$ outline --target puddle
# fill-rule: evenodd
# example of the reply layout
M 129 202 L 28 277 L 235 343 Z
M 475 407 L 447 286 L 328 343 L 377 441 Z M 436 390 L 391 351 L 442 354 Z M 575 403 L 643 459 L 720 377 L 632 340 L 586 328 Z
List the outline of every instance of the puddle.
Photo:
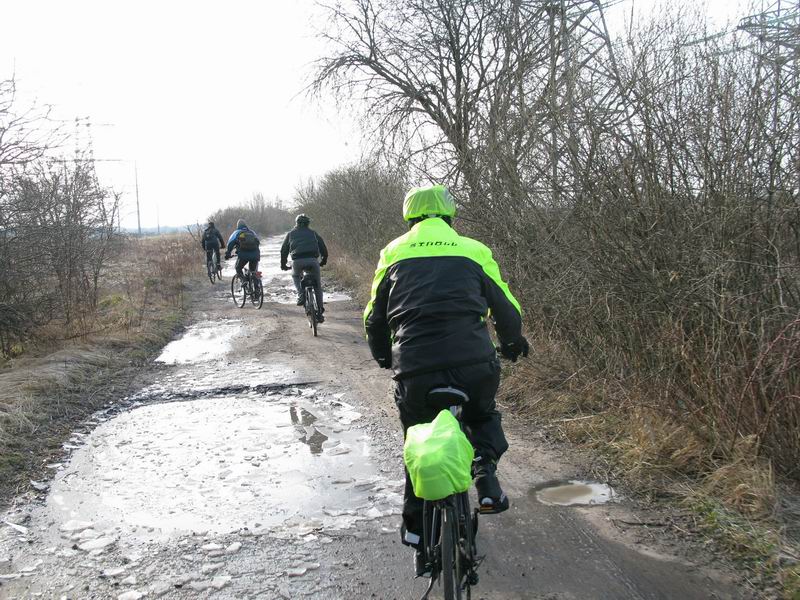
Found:
M 165 538 L 177 533 L 196 531 L 227 533 L 247 528 L 276 535 L 319 528 L 333 529 L 350 527 L 356 521 L 400 514 L 402 482 L 391 482 L 380 476 L 370 457 L 369 437 L 349 424 L 359 416 L 347 404 L 310 390 L 296 390 L 280 394 L 215 397 L 138 407 L 98 426 L 74 453 L 67 468 L 59 472 L 52 484 L 46 508 L 58 526 L 77 521 L 91 523 L 94 532 L 109 532 L 139 540 Z
M 264 288 L 264 298 L 266 302 L 294 305 L 296 300 L 296 293 L 290 271 L 281 271 L 280 266 L 280 247 L 284 238 L 284 234 L 277 236 L 272 236 L 262 241 L 260 262 L 259 267 L 262 273 L 262 281 Z M 350 296 L 340 290 L 328 290 L 325 286 L 326 277 L 324 267 L 322 273 L 325 303 L 350 300 Z M 235 260 L 229 260 L 223 264 L 223 276 L 228 282 L 235 274 Z
M 241 321 L 228 321 L 210 321 L 198 323 L 189 327 L 180 338 L 173 341 L 166 345 L 156 362 L 173 365 L 206 362 L 220 357 L 231 351 L 233 339 L 241 332 L 243 327 Z
M 577 505 L 593 505 L 602 504 L 611 501 L 615 498 L 615 492 L 611 487 L 605 484 L 579 481 L 558 481 L 554 482 L 548 482 L 535 487 L 532 491 L 539 502 L 546 505 L 568 506 Z

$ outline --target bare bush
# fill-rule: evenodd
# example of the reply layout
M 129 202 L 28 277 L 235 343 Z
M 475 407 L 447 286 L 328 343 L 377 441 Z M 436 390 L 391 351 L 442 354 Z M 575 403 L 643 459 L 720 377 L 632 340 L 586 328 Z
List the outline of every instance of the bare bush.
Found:
M 652 24 L 639 26 L 622 43 L 610 44 L 599 2 L 488 1 L 462 2 L 353 0 L 333 7 L 328 38 L 337 50 L 320 62 L 316 85 L 347 97 L 365 97 L 368 116 L 387 152 L 410 169 L 452 185 L 468 230 L 491 245 L 524 301 L 528 323 L 540 335 L 565 346 L 585 371 L 620 383 L 667 419 L 683 421 L 706 447 L 710 462 L 739 459 L 742 438 L 755 454 L 770 458 L 779 472 L 798 478 L 800 459 L 800 271 L 800 98 L 797 94 L 798 66 L 786 37 L 771 39 L 766 17 L 750 19 L 760 27 L 755 40 L 746 33 L 712 38 L 689 13 L 662 14 Z M 800 31 L 797 10 L 782 19 L 782 27 Z M 340 198 L 342 212 L 351 199 Z
M 0 248 L 5 259 L 0 265 L 0 352 L 4 357 L 20 352 L 22 344 L 47 323 L 54 321 L 60 325 L 62 336 L 70 336 L 85 330 L 88 316 L 97 308 L 99 283 L 102 271 L 118 244 L 115 229 L 119 198 L 103 189 L 96 179 L 93 162 L 80 156 L 54 161 L 45 157 L 54 134 L 47 129 L 43 116 L 31 111 L 18 115 L 14 112 L 14 82 L 0 83 Z
M 290 229 L 293 224 L 293 217 L 282 205 L 279 200 L 267 201 L 262 194 L 258 193 L 253 195 L 250 201 L 241 205 L 220 209 L 210 216 L 209 220 L 215 222 L 216 226 L 222 233 L 225 238 L 235 230 L 238 219 L 244 219 L 248 226 L 260 235 L 265 236 L 280 233 Z

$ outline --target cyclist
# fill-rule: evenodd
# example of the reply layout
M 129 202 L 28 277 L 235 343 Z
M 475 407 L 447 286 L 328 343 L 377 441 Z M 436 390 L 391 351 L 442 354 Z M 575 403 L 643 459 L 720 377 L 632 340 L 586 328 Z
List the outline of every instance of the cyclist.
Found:
M 328 251 L 323 239 L 313 230 L 309 228 L 310 218 L 304 214 L 300 214 L 295 218 L 296 226 L 287 233 L 281 248 L 280 264 L 281 270 L 290 270 L 287 264 L 288 256 L 292 257 L 292 276 L 297 294 L 297 306 L 304 305 L 304 295 L 301 283 L 303 272 L 307 271 L 311 273 L 315 286 L 317 305 L 320 310 L 316 320 L 320 323 L 324 321 L 323 312 L 324 312 L 320 268 L 327 263 Z
M 260 241 L 257 235 L 248 227 L 243 219 L 239 219 L 237 223 L 237 228 L 231 235 L 228 241 L 225 257 L 227 260 L 231 257 L 233 249 L 237 247 L 237 260 L 235 266 L 236 273 L 244 280 L 244 275 L 242 269 L 247 264 L 251 273 L 257 271 L 260 255 L 259 245 Z
M 216 255 L 217 264 L 220 264 L 220 249 L 224 244 L 224 240 L 221 234 L 213 221 L 209 221 L 202 235 L 201 241 L 201 245 L 207 256 L 207 264 L 212 260 L 212 253 Z
M 509 290 L 489 249 L 478 241 L 459 235 L 450 225 L 456 211 L 454 200 L 443 185 L 410 189 L 404 200 L 403 216 L 411 229 L 387 245 L 381 252 L 372 288 L 372 297 L 364 312 L 366 335 L 373 357 L 382 368 L 393 369 L 394 394 L 404 432 L 413 425 L 434 420 L 437 410 L 426 404 L 427 393 L 434 387 L 452 386 L 465 391 L 471 400 L 463 406 L 462 419 L 476 456 L 472 471 L 482 513 L 499 513 L 509 508 L 509 502 L 497 479 L 496 464 L 508 447 L 495 402 L 500 376 L 500 367 L 486 321 L 489 316 L 493 320 L 502 355 L 512 360 L 528 354 L 529 346 L 521 330 L 521 312 L 519 304 Z M 417 575 L 427 575 L 421 537 L 423 501 L 415 496 L 407 471 L 401 534 L 403 543 L 415 547 L 415 567 Z

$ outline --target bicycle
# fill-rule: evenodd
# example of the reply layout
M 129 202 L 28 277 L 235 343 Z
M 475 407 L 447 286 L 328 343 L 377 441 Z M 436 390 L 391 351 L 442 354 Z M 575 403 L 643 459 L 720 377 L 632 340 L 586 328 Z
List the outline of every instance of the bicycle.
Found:
M 222 267 L 218 260 L 217 254 L 212 251 L 211 258 L 207 260 L 207 273 L 210 280 L 213 285 L 216 279 L 222 281 Z
M 317 304 L 316 287 L 311 272 L 307 271 L 303 271 L 303 275 L 301 281 L 301 286 L 304 296 L 304 305 L 306 314 L 312 334 L 316 338 L 318 334 L 318 322 L 319 308 Z
M 477 568 L 484 558 L 477 555 L 476 539 L 480 509 L 476 508 L 471 512 L 469 498 L 469 490 L 434 501 L 423 501 L 423 547 L 431 573 L 430 583 L 421 600 L 427 600 L 437 579 L 441 582 L 445 600 L 471 600 L 471 586 L 478 584 Z M 462 405 L 469 401 L 469 396 L 461 390 L 451 387 L 439 387 L 428 391 L 426 403 L 440 410 L 450 410 L 464 430 L 461 418 Z
M 231 285 L 231 295 L 235 304 L 242 309 L 248 298 L 255 307 L 259 310 L 263 305 L 263 285 L 261 279 L 262 275 L 261 271 L 251 272 L 246 266 L 243 269 L 244 279 L 238 273 L 232 278 Z

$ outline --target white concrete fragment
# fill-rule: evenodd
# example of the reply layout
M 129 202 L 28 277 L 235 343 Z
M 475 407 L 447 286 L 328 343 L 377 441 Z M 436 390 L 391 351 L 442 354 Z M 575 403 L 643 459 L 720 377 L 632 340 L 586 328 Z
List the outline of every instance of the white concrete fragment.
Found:
M 202 546 L 201 549 L 207 552 L 212 551 L 218 550 L 222 550 L 223 548 L 224 547 L 220 544 L 214 543 L 210 543 Z
M 124 585 L 135 586 L 137 583 L 137 579 L 135 575 L 131 575 L 120 581 L 122 582 L 119 582 Z
M 116 539 L 110 536 L 106 536 L 91 540 L 79 545 L 79 549 L 88 552 L 102 550 L 115 543 Z
M 38 491 L 45 491 L 49 489 L 49 485 L 46 483 L 30 480 L 30 483 L 33 488 Z
M 102 575 L 103 577 L 110 578 L 116 577 L 122 574 L 126 571 L 125 567 L 114 567 L 103 570 Z
M 14 530 L 23 535 L 27 535 L 28 531 L 28 528 L 21 525 L 19 525 L 8 520 L 4 520 L 3 522 Z
M 117 600 L 139 600 L 144 597 L 143 593 L 136 590 L 132 590 L 123 593 L 117 596 Z
M 287 569 L 286 574 L 290 577 L 298 577 L 304 575 L 307 571 L 306 567 L 298 567 Z
M 241 549 L 242 545 L 241 542 L 234 542 L 224 549 L 227 554 L 232 554 L 237 552 Z

